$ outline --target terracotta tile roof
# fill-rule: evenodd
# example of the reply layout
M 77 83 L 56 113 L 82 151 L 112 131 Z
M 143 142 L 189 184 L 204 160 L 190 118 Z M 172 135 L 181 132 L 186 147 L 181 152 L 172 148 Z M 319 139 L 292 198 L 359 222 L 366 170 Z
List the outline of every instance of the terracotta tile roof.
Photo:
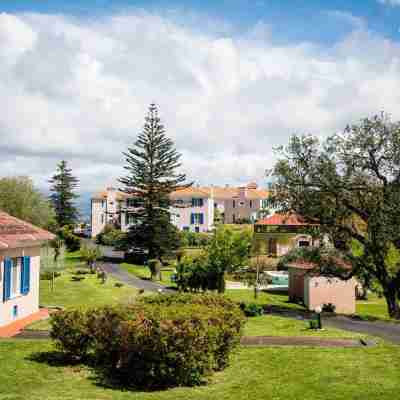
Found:
M 303 217 L 295 213 L 281 214 L 278 213 L 271 216 L 265 218 L 261 220 L 256 223 L 258 225 L 280 225 L 301 226 L 315 226 L 318 224 L 307 223 Z
M 44 241 L 51 240 L 56 236 L 47 231 L 11 216 L 4 212 L 0 211 L 0 249 L 17 248 L 30 245 Z
M 200 197 L 210 197 L 211 195 L 210 191 L 207 190 L 207 188 L 193 187 L 188 187 L 190 188 L 185 188 L 177 190 L 171 193 L 170 197 L 173 199 L 197 196 Z
M 180 189 L 170 194 L 172 199 L 173 199 L 197 196 L 205 198 L 213 197 L 214 199 L 227 200 L 239 197 L 240 193 L 240 187 L 219 187 L 215 186 L 207 187 L 198 187 L 194 186 L 188 188 Z M 255 183 L 251 183 L 246 186 L 246 199 L 266 199 L 269 195 L 269 191 L 262 189 L 257 189 L 257 185 Z M 107 200 L 107 190 L 104 190 L 93 195 L 92 200 Z M 117 190 L 117 200 L 122 200 L 133 196 Z
M 102 191 L 97 193 L 96 193 L 92 196 L 92 200 L 106 200 L 107 198 L 107 191 Z M 119 200 L 123 200 L 129 198 L 134 196 L 126 193 L 119 191 L 117 191 L 116 194 L 116 199 Z

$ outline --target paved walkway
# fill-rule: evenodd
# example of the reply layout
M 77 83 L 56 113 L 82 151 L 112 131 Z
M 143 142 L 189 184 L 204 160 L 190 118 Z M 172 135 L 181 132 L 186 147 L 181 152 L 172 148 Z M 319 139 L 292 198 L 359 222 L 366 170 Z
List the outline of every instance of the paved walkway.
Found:
M 244 336 L 241 340 L 241 344 L 246 347 L 251 346 L 300 346 L 323 347 L 359 347 L 369 345 L 373 345 L 364 343 L 357 339 L 338 339 L 330 338 L 308 337 L 298 337 L 276 336 Z
M 138 289 L 142 289 L 146 291 L 157 292 L 161 290 L 165 293 L 175 293 L 175 291 L 167 288 L 163 285 L 152 281 L 138 278 L 124 270 L 116 263 L 107 262 L 101 266 L 104 271 L 112 276 L 116 279 L 127 285 L 132 286 Z
M 400 324 L 380 321 L 363 321 L 355 319 L 342 316 L 336 316 L 334 317 L 329 317 L 324 319 L 323 323 L 330 326 L 344 330 L 361 333 L 364 333 L 372 336 L 376 336 L 393 343 L 400 345 Z
M 340 329 L 369 335 L 379 337 L 395 344 L 400 344 L 400 323 L 393 323 L 381 321 L 362 321 L 355 318 L 340 316 L 323 316 L 322 318 L 324 326 L 325 325 Z M 313 313 L 306 310 L 300 310 L 288 309 L 278 306 L 268 306 L 266 309 L 267 313 L 284 317 L 295 319 L 309 320 L 313 317 Z
M 14 336 L 21 332 L 27 326 L 34 322 L 42 320 L 48 318 L 49 315 L 48 310 L 43 308 L 37 312 L 26 317 L 18 320 L 12 323 L 0 328 L 0 338 L 9 338 Z

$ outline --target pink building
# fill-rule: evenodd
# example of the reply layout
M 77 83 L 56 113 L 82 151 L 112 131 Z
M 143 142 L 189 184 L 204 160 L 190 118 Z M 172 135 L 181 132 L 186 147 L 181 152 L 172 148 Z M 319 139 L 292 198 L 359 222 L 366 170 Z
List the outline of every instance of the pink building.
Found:
M 319 273 L 316 265 L 311 263 L 301 262 L 292 263 L 288 266 L 289 276 L 289 299 L 293 301 L 303 301 L 304 305 L 310 310 L 315 310 L 316 308 L 325 304 L 331 304 L 335 306 L 335 312 L 342 314 L 354 314 L 356 310 L 356 290 L 357 282 L 354 278 L 347 280 L 329 276 L 324 276 Z

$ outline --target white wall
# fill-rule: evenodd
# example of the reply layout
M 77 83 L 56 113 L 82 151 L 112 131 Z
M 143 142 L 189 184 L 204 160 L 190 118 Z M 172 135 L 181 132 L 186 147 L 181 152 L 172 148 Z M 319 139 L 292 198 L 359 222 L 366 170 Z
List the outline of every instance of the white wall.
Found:
M 91 230 L 92 238 L 94 238 L 104 229 L 106 222 L 106 203 L 105 199 L 104 201 L 96 199 L 92 199 L 91 222 Z
M 39 309 L 39 293 L 40 271 L 40 247 L 32 247 L 32 248 L 5 250 L 0 251 L 0 256 L 1 260 L 0 267 L 1 276 L 0 283 L 1 292 L 0 307 L 0 327 L 15 321 L 13 317 L 13 309 L 14 305 L 18 306 L 18 319 L 24 318 L 38 311 Z M 30 292 L 26 295 L 20 295 L 3 303 L 4 267 L 3 257 L 21 257 L 24 256 L 31 256 L 30 267 Z

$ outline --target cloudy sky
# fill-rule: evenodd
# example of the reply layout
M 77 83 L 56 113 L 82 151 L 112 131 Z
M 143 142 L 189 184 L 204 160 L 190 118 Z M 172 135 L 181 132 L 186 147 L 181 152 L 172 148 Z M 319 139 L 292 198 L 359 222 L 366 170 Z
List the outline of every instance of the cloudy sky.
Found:
M 291 133 L 312 133 L 321 137 L 343 129 L 347 124 L 383 110 L 400 120 L 400 0 L 361 0 L 353 2 L 346 0 L 257 0 L 115 1 L 1 0 L 0 8 L 0 175 L 31 175 L 39 187 L 46 190 L 49 177 L 60 159 L 67 159 L 81 181 L 81 193 L 88 193 L 114 183 L 123 173 L 123 152 L 134 140 L 141 127 L 149 103 L 158 102 L 163 123 L 183 157 L 184 169 L 189 178 L 201 184 L 239 184 L 254 180 L 263 183 L 264 170 L 273 164 L 273 146 L 286 143 Z

